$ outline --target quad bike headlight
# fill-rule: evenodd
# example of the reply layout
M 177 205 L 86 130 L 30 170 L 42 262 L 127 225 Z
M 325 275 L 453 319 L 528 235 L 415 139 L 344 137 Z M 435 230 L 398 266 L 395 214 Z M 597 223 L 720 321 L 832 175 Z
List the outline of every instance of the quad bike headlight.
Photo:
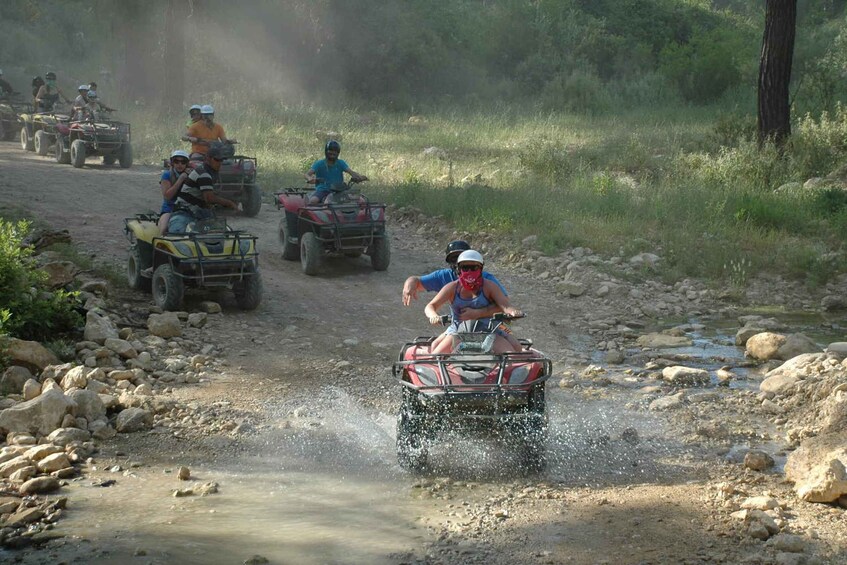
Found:
M 239 251 L 242 256 L 247 255 L 250 251 L 251 245 L 251 241 L 247 240 L 240 240 L 239 243 Z
M 523 365 L 513 369 L 510 376 L 509 381 L 510 384 L 520 384 L 524 383 L 527 379 L 530 373 L 530 365 Z
M 192 251 L 190 247 L 187 243 L 183 242 L 172 242 L 177 251 L 184 256 L 191 256 L 193 255 Z
M 429 367 L 422 365 L 418 364 L 414 365 L 413 369 L 418 376 L 421 382 L 425 385 L 429 386 L 433 386 L 438 384 L 438 379 L 437 374 L 435 370 Z
M 371 216 L 372 220 L 376 221 L 380 220 L 381 216 L 381 209 L 377 208 L 373 208 L 375 209 L 371 209 Z

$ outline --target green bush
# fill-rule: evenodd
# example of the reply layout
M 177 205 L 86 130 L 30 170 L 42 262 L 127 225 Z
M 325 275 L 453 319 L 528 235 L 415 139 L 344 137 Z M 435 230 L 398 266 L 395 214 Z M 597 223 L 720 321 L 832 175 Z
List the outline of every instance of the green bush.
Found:
M 37 269 L 31 259 L 31 249 L 20 245 L 29 228 L 28 222 L 21 221 L 14 223 L 0 220 L 0 335 L 7 335 L 24 339 L 41 341 L 52 337 L 57 333 L 67 332 L 81 324 L 81 318 L 74 308 L 76 303 L 76 293 L 61 291 L 51 292 L 44 288 L 46 273 Z

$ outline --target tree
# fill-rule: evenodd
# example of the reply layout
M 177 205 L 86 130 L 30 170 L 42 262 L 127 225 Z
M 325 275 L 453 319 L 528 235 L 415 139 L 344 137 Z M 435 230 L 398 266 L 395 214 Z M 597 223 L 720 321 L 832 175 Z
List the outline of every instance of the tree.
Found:
M 164 97 L 163 110 L 171 112 L 183 110 L 185 85 L 184 75 L 185 71 L 185 34 L 184 23 L 186 16 L 191 14 L 191 4 L 183 0 L 168 0 L 165 23 L 164 52 L 163 68 L 165 72 Z
M 766 9 L 765 26 L 760 62 L 758 86 L 758 136 L 760 144 L 770 140 L 781 145 L 791 133 L 789 91 L 794 45 L 796 22 L 797 0 L 766 0 Z

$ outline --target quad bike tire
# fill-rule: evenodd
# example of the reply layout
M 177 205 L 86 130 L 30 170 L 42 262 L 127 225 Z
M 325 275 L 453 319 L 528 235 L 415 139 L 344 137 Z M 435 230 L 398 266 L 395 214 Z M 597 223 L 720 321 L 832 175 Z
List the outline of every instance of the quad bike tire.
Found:
M 398 463 L 403 468 L 411 471 L 418 472 L 424 470 L 427 464 L 427 446 L 420 427 L 413 419 L 410 411 L 405 407 L 401 409 L 397 425 L 396 447 Z
M 20 141 L 22 150 L 29 151 L 34 151 L 35 149 L 33 140 L 29 137 L 26 126 L 21 128 L 20 137 Z
M 184 294 L 184 284 L 182 280 L 170 264 L 162 264 L 154 271 L 151 283 L 153 298 L 156 305 L 164 310 L 174 311 L 179 309 L 182 305 Z
M 262 201 L 262 192 L 260 186 L 256 184 L 245 185 L 245 191 L 241 202 L 243 214 L 249 217 L 255 217 L 261 209 Z
M 49 150 L 50 142 L 46 133 L 42 130 L 35 131 L 33 142 L 35 151 L 38 155 L 42 156 L 46 156 L 49 154 Z
M 543 414 L 534 414 L 527 419 L 521 430 L 522 435 L 521 456 L 523 467 L 528 473 L 540 473 L 544 471 L 547 465 L 547 454 L 546 450 L 547 434 L 547 421 Z
M 260 304 L 262 296 L 262 284 L 259 269 L 254 270 L 252 267 L 244 270 L 251 274 L 244 277 L 233 285 L 233 290 L 236 302 L 240 309 L 247 311 L 256 309 Z
M 124 143 L 121 147 L 118 153 L 117 159 L 121 168 L 130 168 L 133 163 L 133 156 L 132 147 L 130 143 Z
M 290 230 L 288 224 L 287 219 L 284 215 L 280 220 L 279 229 L 279 237 L 282 248 L 282 259 L 290 261 L 295 261 L 300 259 L 300 246 L 296 243 L 291 243 L 289 239 L 290 237 Z
M 103 164 L 109 166 L 116 164 L 117 158 L 115 155 L 111 154 L 109 155 L 104 155 L 103 158 Z
M 71 160 L 70 155 L 70 151 L 66 147 L 66 142 L 59 138 L 57 138 L 54 149 L 54 153 L 56 162 L 60 164 L 69 164 Z
M 127 262 L 127 270 L 126 274 L 128 284 L 132 289 L 146 291 L 151 291 L 151 279 L 143 276 L 141 274 L 145 266 L 139 249 L 136 245 L 131 248 Z
M 300 239 L 300 257 L 302 270 L 306 275 L 313 276 L 318 274 L 322 260 L 322 251 L 321 244 L 318 240 L 313 232 L 305 232 Z
M 70 152 L 71 165 L 76 168 L 80 168 L 84 166 L 86 158 L 86 148 L 84 140 L 77 139 L 71 143 Z
M 369 253 L 371 260 L 372 268 L 376 271 L 384 271 L 388 269 L 390 262 L 390 245 L 387 232 L 382 237 L 374 239 L 369 249 Z

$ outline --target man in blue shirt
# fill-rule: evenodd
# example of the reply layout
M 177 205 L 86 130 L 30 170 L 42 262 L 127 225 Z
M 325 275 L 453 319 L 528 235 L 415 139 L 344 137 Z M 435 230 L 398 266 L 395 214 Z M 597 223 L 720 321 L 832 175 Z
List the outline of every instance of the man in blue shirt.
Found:
M 471 249 L 467 242 L 460 240 L 456 240 L 449 243 L 446 249 L 445 259 L 450 268 L 440 269 L 419 277 L 415 276 L 409 277 L 404 283 L 402 297 L 404 305 L 409 306 L 412 300 L 416 300 L 418 292 L 422 291 L 437 292 L 449 283 L 458 279 L 456 271 L 456 262 L 460 254 L 464 251 Z M 501 311 L 499 306 L 493 304 L 487 307 L 478 309 L 469 308 L 462 311 L 461 321 L 487 318 Z M 505 295 L 509 295 L 496 277 L 485 271 L 482 276 L 498 285 Z
M 331 192 L 333 186 L 339 185 L 344 182 L 344 172 L 348 173 L 356 182 L 367 181 L 367 177 L 351 170 L 346 162 L 338 158 L 340 153 L 340 143 L 334 140 L 329 140 L 325 146 L 325 158 L 316 161 L 305 175 L 307 183 L 315 185 L 315 192 L 310 196 L 309 204 L 316 204 L 324 201 Z

